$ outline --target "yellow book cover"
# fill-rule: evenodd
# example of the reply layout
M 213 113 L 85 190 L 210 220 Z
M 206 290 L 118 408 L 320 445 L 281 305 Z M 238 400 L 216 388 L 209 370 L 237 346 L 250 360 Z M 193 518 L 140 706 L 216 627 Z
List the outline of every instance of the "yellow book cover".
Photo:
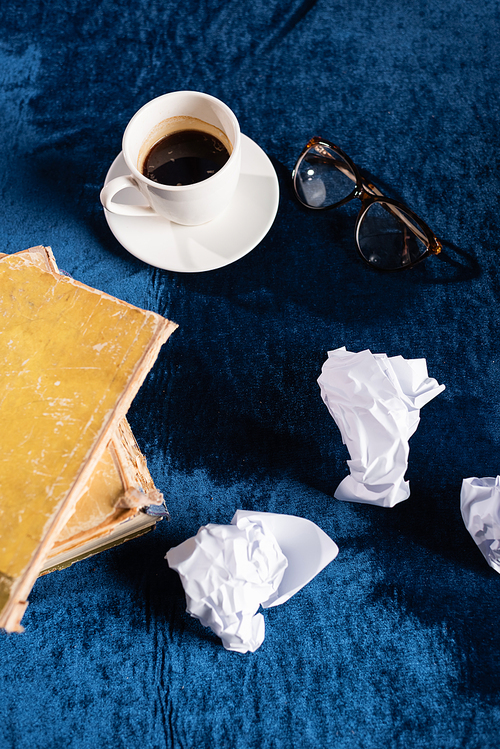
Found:
M 159 352 L 161 346 L 177 326 L 153 312 L 143 310 L 72 279 L 44 269 L 29 252 L 3 256 L 0 260 L 0 358 L 2 369 L 0 381 L 0 626 L 9 631 L 18 631 L 28 595 L 52 548 L 60 537 L 107 447 Z
M 88 483 L 76 504 L 74 511 L 50 550 L 39 575 L 58 569 L 62 569 L 80 560 L 152 530 L 159 519 L 169 516 L 162 495 L 157 491 L 148 469 L 146 459 L 142 454 L 126 419 L 122 419 L 119 425 L 97 465 Z M 38 246 L 17 253 L 43 269 L 60 272 L 50 247 Z

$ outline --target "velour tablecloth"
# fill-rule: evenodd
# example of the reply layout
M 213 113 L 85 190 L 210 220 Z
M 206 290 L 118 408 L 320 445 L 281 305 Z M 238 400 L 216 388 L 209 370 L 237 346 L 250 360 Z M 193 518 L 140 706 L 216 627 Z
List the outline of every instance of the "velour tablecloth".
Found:
M 20 635 L 0 634 L 0 749 L 331 749 L 491 749 L 498 747 L 500 723 L 500 576 L 487 566 L 459 515 L 462 478 L 500 474 L 499 229 L 500 4 L 494 0 L 413 0 L 376 3 L 365 0 L 224 0 L 10 0 L 0 8 L 0 251 L 12 253 L 37 244 L 51 245 L 60 267 L 79 280 L 179 323 L 134 402 L 128 418 L 172 516 L 151 534 L 36 581 Z M 209 272 L 181 273 L 149 266 L 124 249 L 109 230 L 98 196 L 128 120 L 149 98 L 180 89 L 201 90 L 222 99 L 236 112 L 243 132 L 267 153 L 279 179 L 280 201 L 276 219 L 265 239 L 240 260 Z M 225 652 L 218 638 L 185 613 L 184 590 L 163 556 L 208 522 L 229 523 L 237 508 L 295 514 L 312 520 L 339 544 L 339 557 L 288 603 L 265 612 L 266 638 L 256 654 Z M 427 359 L 428 371 L 447 389 L 422 410 L 420 426 L 410 442 L 410 499 L 391 509 L 338 502 L 332 494 L 348 470 L 340 434 L 321 399 L 316 381 L 328 351 L 339 347 Z M 319 215 L 296 204 L 288 176 L 301 149 L 315 133 L 336 143 L 389 195 L 406 201 L 444 242 L 444 253 L 402 273 L 382 274 L 367 267 L 356 254 L 354 240 L 355 206 Z

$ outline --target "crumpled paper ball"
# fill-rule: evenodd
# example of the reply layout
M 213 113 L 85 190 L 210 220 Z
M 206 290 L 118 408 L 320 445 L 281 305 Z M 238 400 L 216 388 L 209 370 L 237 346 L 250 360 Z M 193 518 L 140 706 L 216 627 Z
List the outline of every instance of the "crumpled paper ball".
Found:
M 407 360 L 400 356 L 389 357 L 385 354 L 373 354 L 368 350 L 357 353 L 350 352 L 343 347 L 329 352 L 318 381 L 323 400 L 339 429 L 351 457 L 347 462 L 351 473 L 340 483 L 334 495 L 337 499 L 391 507 L 409 497 L 409 484 L 404 478 L 407 467 L 409 451 L 408 441 L 419 424 L 421 408 L 446 388 L 433 378 L 429 378 L 425 358 Z
M 257 519 L 251 520 L 243 516 L 233 525 L 209 524 L 200 528 L 197 534 L 169 551 L 166 556 L 169 566 L 178 572 L 186 595 L 187 611 L 204 625 L 210 627 L 221 639 L 225 649 L 242 653 L 256 651 L 263 642 L 265 634 L 265 623 L 262 614 L 257 613 L 260 605 L 272 597 L 278 589 L 288 563 L 274 535 Z
M 461 493 L 461 511 L 464 524 L 481 551 L 487 562 L 496 572 L 500 573 L 500 476 L 480 478 L 474 477 L 463 479 Z

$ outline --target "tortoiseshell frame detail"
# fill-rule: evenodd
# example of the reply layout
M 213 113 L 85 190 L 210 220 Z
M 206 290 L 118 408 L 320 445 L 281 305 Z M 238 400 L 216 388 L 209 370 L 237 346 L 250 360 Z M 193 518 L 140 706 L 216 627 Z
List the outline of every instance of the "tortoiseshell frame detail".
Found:
M 319 211 L 328 210 L 339 207 L 355 199 L 359 199 L 361 203 L 361 208 L 356 221 L 355 231 L 356 241 L 356 248 L 362 260 L 373 268 L 384 271 L 403 270 L 414 266 L 430 255 L 438 255 L 442 250 L 442 246 L 436 236 L 420 217 L 411 210 L 403 203 L 387 197 L 374 185 L 366 181 L 353 161 L 337 146 L 331 142 L 318 136 L 314 136 L 309 141 L 301 153 L 292 172 L 293 185 L 296 198 L 301 204 L 310 209 Z M 421 229 L 427 249 L 418 259 L 406 265 L 390 269 L 379 268 L 368 261 L 363 255 L 360 249 L 358 239 L 358 229 L 365 214 L 371 205 L 378 202 L 382 202 L 404 211 L 415 223 Z M 355 178 L 355 187 L 349 195 L 337 203 L 317 207 L 309 205 L 300 199 L 296 184 L 296 178 L 300 164 L 309 150 L 317 145 L 322 145 L 338 153 L 350 168 Z

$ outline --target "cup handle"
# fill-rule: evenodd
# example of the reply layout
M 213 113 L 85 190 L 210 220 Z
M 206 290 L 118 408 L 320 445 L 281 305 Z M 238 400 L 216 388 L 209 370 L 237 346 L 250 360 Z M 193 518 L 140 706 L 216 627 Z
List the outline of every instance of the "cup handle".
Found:
M 105 209 L 115 214 L 127 216 L 152 216 L 157 215 L 153 209 L 149 206 L 133 205 L 113 202 L 112 199 L 118 192 L 131 187 L 138 190 L 137 182 L 132 175 L 123 175 L 110 180 L 101 191 L 100 196 L 101 202 Z

